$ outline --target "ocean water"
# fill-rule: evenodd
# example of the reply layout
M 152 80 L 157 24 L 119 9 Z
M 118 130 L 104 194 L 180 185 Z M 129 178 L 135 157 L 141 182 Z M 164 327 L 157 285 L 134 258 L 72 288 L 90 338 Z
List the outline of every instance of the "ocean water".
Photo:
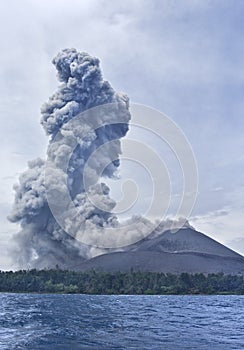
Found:
M 244 296 L 105 296 L 83 295 L 11 294 L 0 294 L 0 349 L 13 350 L 19 350 L 52 349 L 56 350 L 85 349 L 173 349 L 225 349 L 244 349 Z

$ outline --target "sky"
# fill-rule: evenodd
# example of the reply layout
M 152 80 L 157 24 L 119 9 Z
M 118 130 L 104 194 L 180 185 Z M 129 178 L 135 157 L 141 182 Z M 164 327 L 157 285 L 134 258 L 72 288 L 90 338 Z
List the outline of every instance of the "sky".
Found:
M 242 43 L 244 34 L 243 14 L 244 4 L 242 0 L 185 0 L 181 1 L 133 0 L 120 2 L 108 0 L 51 0 L 10 0 L 0 3 L 1 54 L 0 59 L 0 114 L 1 122 L 0 137 L 1 141 L 0 158 L 1 169 L 0 176 L 0 268 L 7 269 L 11 267 L 8 249 L 13 243 L 12 235 L 20 230 L 17 225 L 9 223 L 6 218 L 11 209 L 14 198 L 13 185 L 26 167 L 27 161 L 39 156 L 44 157 L 48 140 L 40 124 L 40 107 L 57 88 L 56 72 L 50 61 L 61 49 L 73 47 L 100 58 L 104 76 L 116 90 L 125 92 L 132 102 L 146 105 L 161 111 L 174 120 L 187 137 L 194 151 L 198 166 L 199 180 L 199 192 L 196 204 L 189 221 L 197 229 L 244 255 L 244 217 L 243 213 L 244 199 L 244 122 L 243 118 L 244 104 L 243 94 L 244 90 L 244 47 Z

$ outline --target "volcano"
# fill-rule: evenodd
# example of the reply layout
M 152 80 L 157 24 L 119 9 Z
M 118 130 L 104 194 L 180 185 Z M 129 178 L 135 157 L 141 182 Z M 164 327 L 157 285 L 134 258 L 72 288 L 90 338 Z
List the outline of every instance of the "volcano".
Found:
M 238 275 L 244 275 L 244 257 L 216 241 L 206 235 L 191 228 L 182 228 L 175 232 L 168 230 L 158 234 L 153 233 L 143 240 L 126 248 L 124 251 L 113 252 L 97 256 L 82 263 L 77 269 L 83 271 L 94 270 L 112 273 L 117 272 L 142 271 L 147 272 L 170 273 L 176 274 L 185 273 L 193 274 L 198 273 L 210 274 L 211 273 L 220 273 Z

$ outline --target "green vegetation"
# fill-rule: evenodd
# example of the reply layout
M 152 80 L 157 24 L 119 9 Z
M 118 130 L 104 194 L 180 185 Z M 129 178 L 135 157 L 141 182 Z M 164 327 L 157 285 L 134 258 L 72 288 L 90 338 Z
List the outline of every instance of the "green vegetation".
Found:
M 239 276 L 225 275 L 221 273 L 217 274 L 210 274 L 206 276 L 203 274 L 190 275 L 186 273 L 179 275 L 145 272 L 138 272 L 120 273 L 112 274 L 92 271 L 88 272 L 82 272 L 66 271 L 57 269 L 47 270 L 38 270 L 34 270 L 11 272 L 13 271 L 4 272 L 0 272 L 0 292 L 26 292 L 49 293 L 72 293 L 95 294 L 154 294 L 158 295 L 163 294 L 244 294 L 244 276 Z

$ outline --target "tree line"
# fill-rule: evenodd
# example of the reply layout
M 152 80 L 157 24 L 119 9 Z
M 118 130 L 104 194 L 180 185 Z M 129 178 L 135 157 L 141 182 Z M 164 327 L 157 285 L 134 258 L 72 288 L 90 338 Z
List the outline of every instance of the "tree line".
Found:
M 0 271 L 0 292 L 6 292 L 27 293 L 31 292 L 40 293 L 71 293 L 94 294 L 150 294 L 154 295 L 175 294 L 244 294 L 244 276 L 223 275 L 223 273 L 206 275 L 202 274 L 192 274 L 183 273 L 179 275 L 148 272 L 135 272 L 132 270 L 127 273 L 109 273 L 92 271 L 86 272 L 69 271 L 57 269 L 43 270 L 31 269 L 33 270 L 9 271 Z

